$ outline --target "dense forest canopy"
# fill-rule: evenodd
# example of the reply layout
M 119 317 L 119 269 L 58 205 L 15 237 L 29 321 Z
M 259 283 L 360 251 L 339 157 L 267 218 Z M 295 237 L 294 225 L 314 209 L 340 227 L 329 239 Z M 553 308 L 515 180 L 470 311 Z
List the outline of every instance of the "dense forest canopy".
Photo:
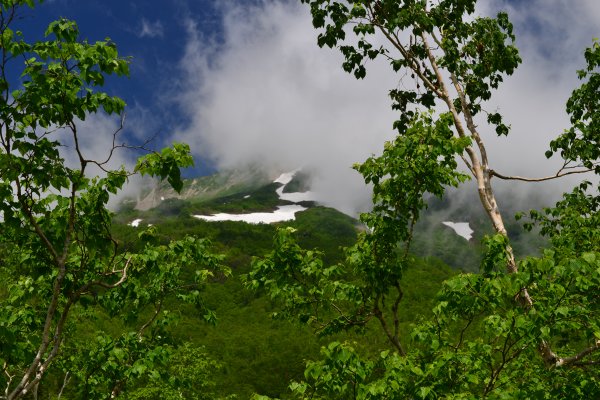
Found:
M 368 73 L 370 60 L 383 57 L 396 74 L 412 78 L 413 84 L 390 88 L 391 107 L 398 112 L 395 139 L 384 144 L 382 153 L 354 166 L 373 189 L 373 210 L 362 215 L 359 233 L 348 219 L 325 209 L 309 210 L 295 222 L 276 227 L 191 221 L 178 214 L 187 204 L 172 202 L 164 224 L 136 231 L 116 224 L 106 205 L 134 174 L 155 176 L 179 191 L 184 187 L 180 169 L 192 165 L 189 146 L 179 143 L 160 151 L 120 144 L 119 131 L 98 133 L 114 137 L 107 159 L 89 159 L 82 149 L 80 126 L 94 112 L 122 117 L 126 103 L 101 89 L 108 75 L 128 76 L 130 59 L 121 57 L 111 39 L 91 43 L 80 38 L 76 22 L 62 19 L 49 24 L 44 37 L 29 43 L 14 26 L 22 8 L 36 8 L 35 0 L 4 0 L 0 2 L 0 218 L 0 353 L 2 398 L 138 398 L 215 398 L 236 395 L 216 389 L 228 368 L 201 341 L 215 342 L 214 336 L 243 337 L 220 329 L 214 309 L 234 315 L 239 324 L 254 317 L 240 315 L 239 309 L 276 317 L 287 342 L 269 344 L 291 359 L 306 326 L 319 336 L 320 358 L 312 352 L 303 374 L 290 368 L 288 391 L 264 384 L 254 398 L 371 399 L 446 398 L 600 398 L 600 314 L 600 186 L 600 45 L 595 41 L 585 52 L 585 65 L 576 73 L 581 82 L 565 105 L 572 125 L 550 142 L 546 157 L 560 157 L 562 168 L 547 177 L 508 176 L 496 170 L 488 158 L 488 146 L 479 127 L 490 125 L 498 136 L 511 136 L 501 112 L 486 110 L 487 102 L 521 62 L 509 16 L 482 17 L 475 15 L 476 0 L 358 0 L 354 1 L 300 0 L 310 8 L 320 45 L 339 49 L 344 58 L 342 68 L 360 80 Z M 437 260 L 419 260 L 413 253 L 414 230 L 432 197 L 443 198 L 450 187 L 465 191 L 467 179 L 475 182 L 477 201 L 467 205 L 483 209 L 493 233 L 484 238 L 479 273 L 452 273 Z M 574 174 L 585 178 L 552 207 L 520 214 L 525 229 L 539 231 L 549 243 L 539 256 L 516 255 L 507 226 L 508 215 L 494 191 L 497 180 L 536 182 L 556 179 Z M 120 147 L 145 152 L 132 170 L 109 168 L 110 157 Z M 202 322 L 218 324 L 201 338 L 176 326 Z M 267 381 L 275 366 L 264 366 L 244 375 Z M 295 332 L 285 321 L 298 321 L 303 328 Z M 262 196 L 275 204 L 273 193 L 263 188 Z M 71 152 L 77 164 L 66 163 L 65 152 Z M 442 284 L 434 289 L 425 284 L 428 279 Z M 259 328 L 236 325 L 247 333 Z M 265 237 L 274 236 L 273 244 L 265 246 Z

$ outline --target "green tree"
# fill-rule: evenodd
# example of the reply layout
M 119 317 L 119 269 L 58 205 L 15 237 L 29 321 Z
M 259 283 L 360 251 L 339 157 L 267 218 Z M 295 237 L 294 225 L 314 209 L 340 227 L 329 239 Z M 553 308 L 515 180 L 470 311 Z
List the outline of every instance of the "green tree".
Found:
M 500 12 L 495 18 L 474 16 L 476 0 L 349 0 L 300 0 L 310 6 L 319 46 L 337 47 L 344 56 L 343 69 L 363 79 L 370 59 L 384 57 L 394 71 L 415 81 L 390 91 L 392 106 L 400 115 L 394 126 L 399 136 L 385 145 L 383 154 L 354 166 L 373 187 L 373 211 L 360 216 L 368 229 L 347 252 L 347 262 L 333 266 L 323 265 L 319 254 L 299 248 L 290 232 L 278 233 L 275 251 L 268 256 L 255 262 L 246 285 L 267 291 L 281 301 L 286 313 L 314 323 L 321 333 L 362 326 L 375 319 L 391 344 L 377 359 L 365 360 L 348 344 L 334 343 L 323 351 L 324 360 L 308 363 L 304 382 L 291 384 L 297 398 L 391 399 L 420 398 L 594 398 L 600 396 L 600 382 L 597 369 L 600 361 L 599 291 L 600 287 L 599 188 L 590 182 L 582 182 L 552 208 L 529 213 L 526 228 L 537 224 L 552 243 L 539 258 L 516 259 L 494 191 L 493 178 L 537 182 L 577 173 L 600 174 L 600 73 L 600 47 L 597 42 L 585 51 L 587 66 L 577 74 L 583 82 L 573 93 L 566 106 L 573 126 L 551 142 L 546 156 L 560 155 L 564 165 L 552 176 L 536 178 L 503 175 L 491 167 L 479 127 L 489 123 L 500 137 L 510 133 L 500 113 L 486 111 L 483 107 L 508 74 L 512 74 L 521 62 L 508 16 Z M 485 252 L 480 274 L 461 274 L 443 283 L 431 318 L 409 331 L 402 331 L 402 271 L 411 263 L 410 250 L 413 228 L 430 195 L 442 197 L 447 186 L 457 186 L 469 177 L 475 180 L 479 198 L 496 234 L 484 239 Z M 458 172 L 457 160 L 462 161 L 469 175 Z
M 182 189 L 179 168 L 192 165 L 188 145 L 178 144 L 161 152 L 151 152 L 140 158 L 134 170 L 109 168 L 109 161 L 117 147 L 117 132 L 96 133 L 112 135 L 113 145 L 106 160 L 89 159 L 81 145 L 82 137 L 78 127 L 92 113 L 121 114 L 125 106 L 124 101 L 100 90 L 108 75 L 127 76 L 130 62 L 119 56 L 115 44 L 108 39 L 94 43 L 80 40 L 76 23 L 62 19 L 49 24 L 43 40 L 27 43 L 15 26 L 20 12 L 34 7 L 34 0 L 3 0 L 0 5 L 0 274 L 3 284 L 0 290 L 0 381 L 2 399 L 18 399 L 30 394 L 37 398 L 41 382 L 51 375 L 49 386 L 58 398 L 70 390 L 80 398 L 113 398 L 139 381 L 159 379 L 175 345 L 168 341 L 168 327 L 173 319 L 168 311 L 167 300 L 174 297 L 197 305 L 208 321 L 214 320 L 214 315 L 204 307 L 200 293 L 201 285 L 213 274 L 229 274 L 217 255 L 212 254 L 208 242 L 192 237 L 169 243 L 156 243 L 154 227 L 140 233 L 141 251 L 131 252 L 113 238 L 111 231 L 111 213 L 106 209 L 109 196 L 118 192 L 132 174 L 146 174 L 166 179 L 177 190 Z M 90 333 L 81 328 L 101 314 L 117 321 L 109 332 Z M 78 160 L 72 167 L 64 161 L 69 151 Z M 94 177 L 93 168 L 102 174 Z

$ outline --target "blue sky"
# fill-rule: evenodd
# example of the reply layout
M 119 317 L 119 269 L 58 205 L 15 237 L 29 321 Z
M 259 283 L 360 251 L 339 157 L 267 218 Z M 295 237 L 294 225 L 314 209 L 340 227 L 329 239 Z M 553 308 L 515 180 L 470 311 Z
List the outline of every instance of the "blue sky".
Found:
M 393 137 L 391 125 L 396 116 L 389 108 L 388 90 L 402 83 L 402 78 L 390 72 L 384 61 L 372 63 L 366 80 L 357 81 L 340 69 L 341 57 L 336 51 L 318 48 L 307 7 L 294 0 L 132 0 L 47 0 L 34 10 L 23 11 L 23 30 L 30 39 L 35 39 L 50 21 L 62 16 L 76 20 L 84 38 L 93 41 L 110 37 L 118 46 L 123 56 L 132 56 L 131 78 L 109 81 L 108 91 L 125 99 L 128 104 L 126 126 L 129 138 L 140 139 L 158 135 L 158 147 L 173 140 L 187 141 L 192 146 L 199 168 L 191 173 L 206 172 L 209 165 L 218 168 L 243 168 L 249 164 L 264 163 L 276 173 L 301 167 L 314 169 L 316 176 L 313 189 L 322 193 L 326 202 L 353 211 L 369 203 L 369 194 L 351 165 L 381 151 L 383 142 Z M 505 174 L 544 175 L 553 172 L 555 164 L 546 162 L 543 154 L 549 140 L 568 126 L 563 104 L 577 83 L 574 70 L 583 66 L 583 51 L 600 33 L 600 3 L 596 0 L 481 0 L 478 15 L 492 15 L 499 10 L 507 10 L 513 23 L 524 64 L 503 85 L 487 108 L 501 110 L 513 127 L 510 139 L 497 140 L 490 131 L 488 139 L 493 166 Z M 87 121 L 91 134 L 90 150 L 100 148 L 97 131 L 114 129 L 114 122 L 95 116 Z
M 77 22 L 82 38 L 92 42 L 109 38 L 117 44 L 120 54 L 131 58 L 129 78 L 108 79 L 106 87 L 107 91 L 123 98 L 129 106 L 128 112 L 134 115 L 139 114 L 152 121 L 145 126 L 150 132 L 135 132 L 138 137 L 158 135 L 167 141 L 170 134 L 169 127 L 184 124 L 186 117 L 172 99 L 173 92 L 179 84 L 180 62 L 184 56 L 188 37 L 188 21 L 195 21 L 198 31 L 209 40 L 218 41 L 221 36 L 221 15 L 215 0 L 177 0 L 155 1 L 136 0 L 132 1 L 104 0 L 46 0 L 33 10 L 26 8 L 21 8 L 19 25 L 28 40 L 40 39 L 49 23 L 59 18 L 67 18 Z M 138 127 L 128 126 L 130 132 Z

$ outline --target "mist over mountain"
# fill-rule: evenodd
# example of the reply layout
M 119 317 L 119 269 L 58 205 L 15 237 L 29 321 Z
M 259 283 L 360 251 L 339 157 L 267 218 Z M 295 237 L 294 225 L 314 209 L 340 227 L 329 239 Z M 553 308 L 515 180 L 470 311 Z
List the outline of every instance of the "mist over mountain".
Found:
M 394 138 L 392 124 L 398 115 L 391 110 L 388 90 L 410 84 L 408 80 L 393 74 L 383 58 L 369 64 L 366 78 L 359 81 L 341 69 L 342 58 L 339 52 L 316 46 L 317 32 L 312 28 L 308 9 L 292 2 L 263 1 L 247 3 L 228 2 L 219 7 L 223 20 L 223 38 L 218 44 L 207 38 L 193 22 L 189 21 L 185 56 L 179 65 L 184 72 L 177 100 L 190 120 L 188 125 L 180 127 L 175 137 L 191 144 L 194 152 L 213 163 L 219 170 L 245 167 L 259 163 L 269 170 L 289 171 L 298 168 L 311 169 L 312 187 L 323 203 L 353 214 L 369 209 L 370 193 L 359 175 L 351 169 L 352 165 L 382 151 L 384 141 Z M 559 160 L 546 160 L 544 154 L 550 140 L 570 124 L 563 107 L 572 89 L 578 84 L 575 71 L 583 65 L 583 52 L 596 34 L 595 7 L 588 1 L 573 3 L 567 7 L 560 1 L 535 1 L 536 8 L 525 11 L 519 3 L 495 0 L 478 7 L 477 15 L 494 15 L 500 10 L 507 10 L 514 24 L 523 63 L 513 76 L 507 77 L 490 104 L 482 104 L 486 110 L 502 112 L 512 129 L 509 138 L 499 137 L 487 127 L 484 112 L 477 122 L 487 144 L 492 167 L 504 174 L 527 176 L 550 176 L 560 167 Z M 562 182 L 534 185 L 533 191 L 560 192 L 572 185 Z M 509 185 L 511 191 L 528 192 L 532 185 L 514 183 Z M 539 34 L 538 26 L 547 30 L 549 36 Z M 567 20 L 571 29 L 563 30 Z

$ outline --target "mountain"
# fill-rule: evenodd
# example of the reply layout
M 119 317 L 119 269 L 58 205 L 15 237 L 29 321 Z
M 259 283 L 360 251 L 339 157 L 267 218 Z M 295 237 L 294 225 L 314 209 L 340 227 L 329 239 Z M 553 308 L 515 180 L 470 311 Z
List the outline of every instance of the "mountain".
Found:
M 236 221 L 254 223 L 270 223 L 294 220 L 296 213 L 314 206 L 316 198 L 312 192 L 308 191 L 306 182 L 307 176 L 298 171 L 282 173 L 274 178 L 259 170 L 248 169 L 227 171 L 204 177 L 186 180 L 182 192 L 177 193 L 165 183 L 157 183 L 140 195 L 138 199 L 127 199 L 122 203 L 121 214 L 132 215 L 137 213 L 138 217 L 129 223 L 137 227 L 143 220 L 142 216 L 150 214 L 154 220 L 157 215 L 172 215 L 182 212 L 188 212 L 196 218 L 211 221 Z M 302 187 L 303 191 L 292 191 Z
M 295 193 L 306 193 L 306 177 L 299 173 L 264 175 L 239 171 L 229 171 L 209 177 L 187 180 L 181 196 L 177 196 L 163 185 L 158 185 L 140 197 L 141 201 L 147 200 L 151 193 L 157 200 L 153 208 L 139 209 L 137 200 L 124 202 L 115 216 L 113 229 L 116 237 L 126 248 L 139 245 L 138 233 L 152 223 L 155 227 L 159 240 L 176 239 L 188 234 L 210 240 L 216 251 L 224 255 L 224 263 L 233 269 L 233 275 L 226 279 L 218 277 L 202 289 L 203 303 L 217 314 L 217 326 L 208 325 L 196 308 L 173 300 L 171 307 L 177 310 L 178 324 L 170 333 L 175 343 L 183 343 L 216 362 L 209 379 L 215 383 L 213 395 L 205 394 L 206 398 L 224 398 L 233 395 L 240 399 L 249 399 L 253 393 L 260 393 L 284 399 L 289 379 L 301 379 L 306 359 L 318 357 L 320 347 L 327 344 L 332 337 L 317 338 L 308 326 L 271 318 L 276 306 L 269 298 L 246 289 L 242 284 L 239 276 L 248 273 L 253 258 L 263 256 L 273 250 L 273 239 L 277 226 L 290 226 L 296 228 L 298 242 L 305 248 L 317 248 L 324 252 L 324 263 L 333 264 L 342 260 L 344 247 L 352 245 L 356 238 L 357 220 L 334 209 L 320 206 Z M 193 215 L 270 213 L 287 206 L 296 206 L 303 209 L 294 214 L 294 219 L 272 223 L 251 223 L 235 221 L 208 221 Z M 336 337 L 344 341 L 348 335 Z
M 209 239 L 235 273 L 228 278 L 217 277 L 203 288 L 202 298 L 205 305 L 216 312 L 218 321 L 216 326 L 207 325 L 196 308 L 171 300 L 172 308 L 176 308 L 178 322 L 170 333 L 174 342 L 200 353 L 215 364 L 206 380 L 215 384 L 205 398 L 225 398 L 229 396 L 246 399 L 257 393 L 283 399 L 290 398 L 287 386 L 290 381 L 302 379 L 307 360 L 318 360 L 320 348 L 332 341 L 353 341 L 361 334 L 366 334 L 354 345 L 361 353 L 377 357 L 385 344 L 376 323 L 368 325 L 360 334 L 353 331 L 322 337 L 314 335 L 309 326 L 273 317 L 279 305 L 269 297 L 250 291 L 243 286 L 240 277 L 249 272 L 252 259 L 273 251 L 273 240 L 277 227 L 288 226 L 296 228 L 296 239 L 303 248 L 321 250 L 324 255 L 324 265 L 333 265 L 343 260 L 344 248 L 354 244 L 358 232 L 365 229 L 354 216 L 349 216 L 335 209 L 318 205 L 310 191 L 310 177 L 301 171 L 265 173 L 250 169 L 223 172 L 207 177 L 186 180 L 182 193 L 178 195 L 162 183 L 148 189 L 137 199 L 125 201 L 115 216 L 113 229 L 117 238 L 126 248 L 139 246 L 138 233 L 149 224 L 155 225 L 159 240 L 176 239 L 188 234 Z M 406 331 L 419 320 L 430 316 L 433 302 L 442 282 L 461 270 L 478 271 L 482 237 L 491 232 L 487 218 L 472 205 L 476 198 L 462 197 L 451 191 L 444 199 L 428 199 L 429 206 L 416 227 L 412 251 L 419 256 L 403 272 L 402 330 Z M 516 247 L 535 249 L 535 245 L 514 220 L 507 219 L 511 234 L 518 238 Z M 473 231 L 471 239 L 463 237 L 445 222 L 466 223 Z M 266 220 L 282 210 L 291 210 L 281 221 Z M 99 324 L 111 325 L 100 317 Z M 248 218 L 248 222 L 231 220 Z
M 114 218 L 115 227 L 125 242 L 134 241 L 139 230 L 151 225 L 157 226 L 160 234 L 170 238 L 187 233 L 211 239 L 218 247 L 243 246 L 242 256 L 234 265 L 248 264 L 251 257 L 262 255 L 272 247 L 271 240 L 278 225 L 295 226 L 301 233 L 300 243 L 307 247 L 316 247 L 325 252 L 329 259 L 339 258 L 342 254 L 341 246 L 350 246 L 354 241 L 360 225 L 357 219 L 332 208 L 322 206 L 314 201 L 314 194 L 310 192 L 308 182 L 311 177 L 300 171 L 268 174 L 257 170 L 222 172 L 211 176 L 186 180 L 181 194 L 176 193 L 165 185 L 157 184 L 135 199 L 124 200 Z
M 182 192 L 178 194 L 165 183 L 158 183 L 141 193 L 139 198 L 124 201 L 116 219 L 121 223 L 130 224 L 135 227 L 146 224 L 155 224 L 167 217 L 195 218 L 211 222 L 226 221 L 271 224 L 295 220 L 298 215 L 315 208 L 322 209 L 318 202 L 318 195 L 310 191 L 310 175 L 300 170 L 288 172 L 265 172 L 257 167 L 219 172 L 214 175 L 185 180 Z M 436 257 L 456 269 L 474 272 L 478 271 L 482 252 L 481 242 L 485 235 L 493 234 L 489 222 L 481 207 L 476 207 L 479 200 L 475 194 L 470 195 L 450 190 L 443 199 L 430 198 L 426 209 L 415 228 L 412 252 L 420 257 Z M 525 232 L 512 216 L 519 210 L 516 205 L 505 218 L 507 227 L 513 240 L 516 253 L 522 256 L 537 254 L 544 241 L 536 235 Z M 515 195 L 510 193 L 499 194 L 500 201 L 508 205 Z M 355 226 L 362 229 L 355 216 L 349 216 L 348 220 Z M 328 209 L 331 214 L 341 212 Z M 322 223 L 329 223 L 325 218 Z
M 145 190 L 135 199 L 129 199 L 124 202 L 130 206 L 133 204 L 133 208 L 143 211 L 158 207 L 163 201 L 171 199 L 185 200 L 204 201 L 239 193 L 246 191 L 252 191 L 262 186 L 267 184 L 271 181 L 270 174 L 266 173 L 263 169 L 255 168 L 246 168 L 244 169 L 237 169 L 227 170 L 207 176 L 190 179 L 186 179 L 184 187 L 181 193 L 175 192 L 167 182 L 156 182 L 149 188 Z

